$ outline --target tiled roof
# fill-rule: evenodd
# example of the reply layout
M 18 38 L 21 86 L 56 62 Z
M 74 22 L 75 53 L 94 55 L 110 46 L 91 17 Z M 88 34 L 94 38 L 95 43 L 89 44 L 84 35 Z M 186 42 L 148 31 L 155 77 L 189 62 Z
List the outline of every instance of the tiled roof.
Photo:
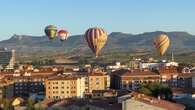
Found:
M 77 80 L 79 78 L 75 76 L 69 76 L 71 75 L 67 76 L 57 76 L 51 77 L 48 79 L 49 81 L 54 80 Z
M 168 101 L 160 99 L 158 99 L 154 97 L 147 96 L 142 94 L 136 93 L 134 91 L 133 95 L 135 96 L 135 100 L 137 100 L 143 102 L 147 104 L 152 105 L 163 108 L 167 110 L 184 110 L 185 108 L 186 107 L 180 104 L 175 103 Z
M 128 70 L 123 69 L 113 72 L 113 74 L 119 76 L 123 77 L 123 76 L 127 77 L 136 76 L 149 76 L 147 75 L 151 76 L 149 75 L 156 76 L 160 76 L 156 73 L 152 72 L 148 70 L 147 71 L 145 70 L 146 71 L 140 70 Z

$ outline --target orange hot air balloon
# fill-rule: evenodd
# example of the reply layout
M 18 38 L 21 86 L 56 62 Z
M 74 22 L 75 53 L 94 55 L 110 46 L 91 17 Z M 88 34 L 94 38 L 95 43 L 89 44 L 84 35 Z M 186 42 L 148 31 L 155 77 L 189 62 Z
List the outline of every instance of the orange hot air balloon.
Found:
M 58 36 L 59 36 L 61 41 L 67 40 L 69 36 L 69 32 L 65 30 L 59 30 L 58 32 Z
M 108 35 L 107 37 L 107 32 L 105 32 L 102 28 L 98 28 L 97 27 L 93 28 L 89 28 L 85 33 L 85 38 L 88 44 L 89 48 L 91 48 L 92 52 L 96 55 L 97 58 L 101 50 L 104 46 L 106 43 L 107 39 Z
M 169 38 L 167 34 L 162 34 L 158 35 L 156 38 L 155 37 L 153 42 L 160 55 L 163 56 L 167 50 L 170 44 L 170 42 Z

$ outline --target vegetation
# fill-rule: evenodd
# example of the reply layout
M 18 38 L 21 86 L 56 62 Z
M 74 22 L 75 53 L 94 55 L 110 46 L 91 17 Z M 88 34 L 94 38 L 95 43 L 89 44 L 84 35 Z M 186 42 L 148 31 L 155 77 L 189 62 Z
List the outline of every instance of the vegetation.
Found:
M 138 91 L 147 95 L 153 96 L 156 97 L 160 96 L 161 98 L 167 100 L 171 100 L 172 98 L 172 93 L 171 88 L 164 84 L 157 82 L 154 83 L 146 84 L 141 85 L 140 89 Z
M 34 110 L 34 103 L 35 103 L 32 99 L 28 99 L 27 108 L 26 110 Z
M 2 105 L 3 105 L 2 109 L 5 110 L 10 110 L 12 108 L 11 105 L 11 101 L 7 99 L 2 99 Z

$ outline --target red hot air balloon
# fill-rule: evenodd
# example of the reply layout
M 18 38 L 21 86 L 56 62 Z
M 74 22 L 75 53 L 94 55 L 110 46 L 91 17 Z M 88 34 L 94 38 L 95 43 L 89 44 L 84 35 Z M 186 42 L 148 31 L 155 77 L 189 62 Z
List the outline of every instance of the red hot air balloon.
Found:
M 58 32 L 58 36 L 59 36 L 61 41 L 67 40 L 67 39 L 69 36 L 69 32 L 65 30 L 59 30 Z
M 97 58 L 99 54 L 102 48 L 103 48 L 106 43 L 107 39 L 107 32 L 106 32 L 101 28 L 97 28 L 97 27 L 95 28 L 90 28 L 86 31 L 85 36 L 85 38 L 88 44 L 89 48 L 91 48 L 92 52 L 96 55 Z

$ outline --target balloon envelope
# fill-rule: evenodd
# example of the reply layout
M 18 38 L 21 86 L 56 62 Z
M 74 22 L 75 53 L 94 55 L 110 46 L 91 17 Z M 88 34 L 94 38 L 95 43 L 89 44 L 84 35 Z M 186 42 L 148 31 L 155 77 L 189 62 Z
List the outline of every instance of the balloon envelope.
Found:
M 170 42 L 169 38 L 167 34 L 162 34 L 158 35 L 155 39 L 154 37 L 154 41 L 153 41 L 156 48 L 161 56 L 163 56 L 167 50 L 170 44 Z
M 101 50 L 104 46 L 107 40 L 107 32 L 106 32 L 101 28 L 89 28 L 85 33 L 85 38 L 88 44 L 89 48 L 91 48 L 92 52 L 96 55 L 96 57 L 98 56 Z
M 59 36 L 61 41 L 62 41 L 66 40 L 69 36 L 69 35 L 68 31 L 64 30 L 60 30 L 59 32 L 58 30 L 58 36 Z
M 50 39 L 54 39 L 57 35 L 57 27 L 53 25 L 49 25 L 45 27 L 45 32 L 46 36 Z

